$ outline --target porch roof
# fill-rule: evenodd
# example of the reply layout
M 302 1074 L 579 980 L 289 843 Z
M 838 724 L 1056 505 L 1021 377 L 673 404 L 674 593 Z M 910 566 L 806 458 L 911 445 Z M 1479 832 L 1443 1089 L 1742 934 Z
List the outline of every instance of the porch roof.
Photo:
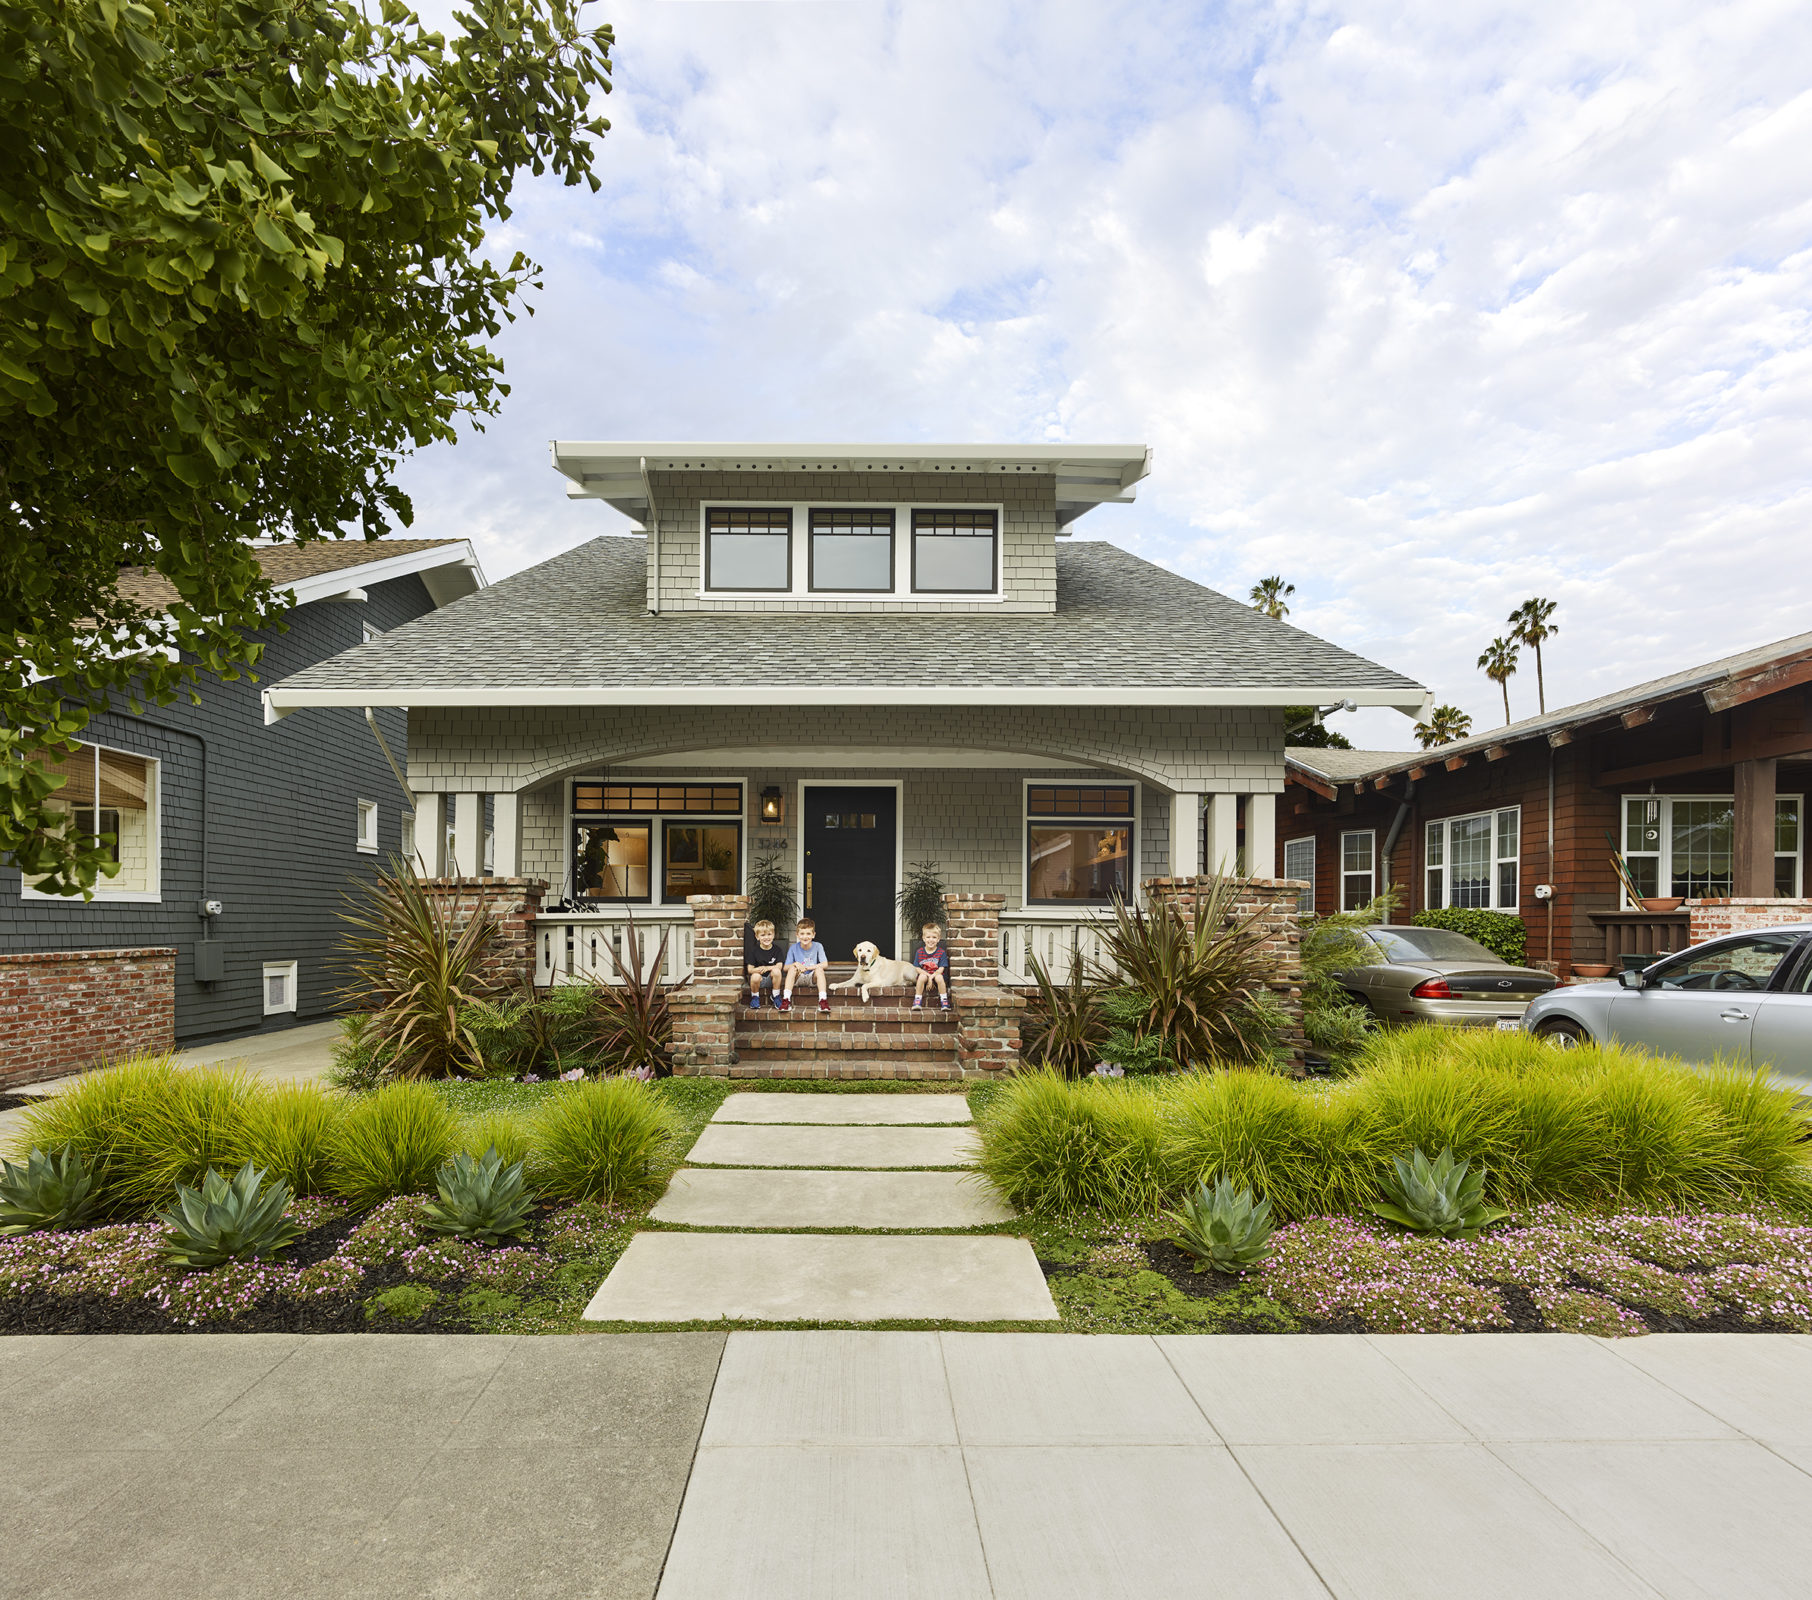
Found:
M 1409 679 L 1103 542 L 1076 542 L 1057 551 L 1057 602 L 1055 614 L 768 612 L 646 612 L 645 540 L 608 534 L 284 680 L 265 692 L 269 716 L 308 706 L 504 706 L 721 704 L 773 698 L 780 670 L 793 704 L 922 704 L 1280 705 L 1352 701 L 1421 713 L 1427 691 Z

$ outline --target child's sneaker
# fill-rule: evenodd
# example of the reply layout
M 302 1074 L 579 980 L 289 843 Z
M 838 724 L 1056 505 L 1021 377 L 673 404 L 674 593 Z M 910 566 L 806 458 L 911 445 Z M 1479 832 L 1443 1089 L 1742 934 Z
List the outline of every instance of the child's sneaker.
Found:
M 775 1002 L 775 1007 L 777 1011 L 784 1013 L 790 1012 L 791 1008 L 790 998 L 786 997 L 782 997 Z
M 940 994 L 940 1009 L 946 1011 L 950 1010 L 950 1000 L 948 995 Z
M 759 991 L 751 993 L 748 999 L 748 1009 L 751 1011 L 759 1011 L 761 1008 L 761 999 Z
M 818 1002 L 818 1011 L 823 1014 L 828 1014 L 831 1008 L 827 998 L 821 997 Z
M 911 1004 L 911 1008 L 915 1010 L 923 1009 L 923 995 L 914 994 Z

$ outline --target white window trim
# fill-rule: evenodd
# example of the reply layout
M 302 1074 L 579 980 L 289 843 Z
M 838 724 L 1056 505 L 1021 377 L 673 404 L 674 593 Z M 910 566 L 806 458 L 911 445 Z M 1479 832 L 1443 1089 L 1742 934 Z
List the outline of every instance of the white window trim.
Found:
M 1032 904 L 1029 900 L 1029 798 L 1030 787 L 1132 787 L 1132 838 L 1130 842 L 1132 901 L 1137 902 L 1142 894 L 1142 876 L 1139 870 L 1139 854 L 1144 842 L 1142 808 L 1144 786 L 1141 781 L 1120 775 L 1084 771 L 1079 774 L 1057 772 L 1021 779 L 1021 799 L 1018 832 L 1018 849 L 1021 859 L 1018 915 L 1060 919 L 1106 914 L 1110 908 L 1106 902 L 1080 901 L 1067 904 Z M 1078 822 L 1099 821 L 1115 822 L 1123 819 L 1077 817 Z
M 1307 894 L 1299 898 L 1299 913 L 1307 915 L 1315 915 L 1316 881 L 1316 836 L 1312 834 L 1285 840 L 1283 844 L 1283 877 L 1287 879 L 1298 877 L 1305 878 L 1309 885 Z M 1306 845 L 1309 853 L 1309 869 L 1306 874 L 1294 873 L 1289 869 L 1289 855 L 1292 848 Z
M 92 887 L 93 899 L 86 900 L 79 896 L 63 896 L 40 891 L 22 879 L 21 899 L 58 904 L 72 909 L 93 908 L 104 902 L 109 905 L 134 904 L 161 904 L 161 845 L 162 759 L 141 752 L 105 745 L 89 739 L 79 739 L 81 746 L 146 762 L 150 769 L 151 802 L 147 812 L 149 874 L 155 887 L 149 890 L 120 890 L 107 887 L 113 880 L 99 875 Z
M 1651 794 L 1625 791 L 1618 796 L 1618 847 L 1625 857 L 1654 858 L 1658 861 L 1658 898 L 1671 897 L 1673 880 L 1671 856 L 1672 839 L 1671 808 L 1675 802 L 1706 802 L 1734 804 L 1734 794 L 1692 793 Z M 1659 847 L 1656 851 L 1630 851 L 1627 838 L 1627 805 L 1630 800 L 1652 800 L 1662 801 Z M 1799 807 L 1799 837 L 1795 860 L 1794 898 L 1804 895 L 1807 821 L 1805 794 L 1776 793 L 1775 800 L 1795 800 Z M 1634 909 L 1628 894 L 1619 884 L 1619 909 Z M 1786 852 L 1770 851 L 1771 860 Z
M 1453 853 L 1451 830 L 1452 824 L 1484 818 L 1491 822 L 1491 854 L 1488 904 L 1482 907 L 1460 908 L 1499 911 L 1508 914 L 1521 914 L 1522 844 L 1522 806 L 1508 805 L 1425 820 L 1423 828 L 1424 857 L 1421 884 L 1424 909 L 1452 909 L 1451 873 Z M 1497 854 L 1497 817 L 1504 812 L 1514 812 L 1517 818 L 1516 829 L 1517 853 L 1514 858 Z M 1501 904 L 1499 893 L 1499 867 L 1503 862 L 1516 861 L 1518 897 L 1514 905 Z M 1443 829 L 1442 844 L 1442 860 L 1438 866 L 1432 866 L 1426 859 L 1427 830 L 1437 826 Z M 1427 891 L 1428 874 L 1434 871 L 1441 873 L 1441 900 L 1439 908 L 1429 905 Z
M 378 802 L 361 799 L 356 800 L 358 821 L 357 852 L 364 854 L 377 854 L 379 849 L 378 837 L 380 824 Z
M 261 996 L 264 1016 L 293 1014 L 298 1010 L 299 963 L 295 960 L 263 963 L 261 975 Z M 287 1004 L 273 1007 L 269 1002 L 269 980 L 276 975 L 286 978 L 285 992 L 287 997 Z
M 1006 522 L 1004 502 L 940 502 L 915 501 L 877 502 L 831 499 L 797 502 L 720 498 L 700 499 L 696 520 L 698 563 L 696 596 L 699 600 L 788 603 L 811 601 L 834 608 L 846 604 L 880 604 L 934 606 L 949 604 L 998 604 L 1005 598 Z M 715 508 L 787 509 L 792 513 L 790 587 L 784 590 L 736 590 L 705 587 L 705 547 L 707 510 Z M 809 513 L 813 509 L 891 510 L 894 517 L 894 587 L 890 590 L 852 591 L 812 590 L 809 581 Z M 988 511 L 995 515 L 995 588 L 991 591 L 915 592 L 912 586 L 912 514 L 913 510 Z
M 601 813 L 601 817 L 651 823 L 650 898 L 647 902 L 597 902 L 609 906 L 626 906 L 632 914 L 636 911 L 687 909 L 684 901 L 663 900 L 664 831 L 668 822 L 723 822 L 734 818 L 741 826 L 738 893 L 745 893 L 751 845 L 750 822 L 750 781 L 746 776 L 685 774 L 662 771 L 656 776 L 616 770 L 604 777 L 579 772 L 564 783 L 565 823 L 565 884 L 576 892 L 575 878 L 574 825 L 580 820 L 575 811 L 574 790 L 578 783 L 738 786 L 744 801 L 739 812 L 701 812 Z
M 1376 829 L 1346 829 L 1339 832 L 1337 872 L 1337 906 L 1342 912 L 1360 909 L 1360 906 L 1348 907 L 1346 903 L 1346 880 L 1348 876 L 1359 877 L 1357 872 L 1349 873 L 1346 866 L 1345 841 L 1351 837 L 1366 837 L 1369 841 L 1369 866 L 1366 873 L 1370 887 L 1362 904 L 1369 904 L 1377 895 L 1378 852 Z

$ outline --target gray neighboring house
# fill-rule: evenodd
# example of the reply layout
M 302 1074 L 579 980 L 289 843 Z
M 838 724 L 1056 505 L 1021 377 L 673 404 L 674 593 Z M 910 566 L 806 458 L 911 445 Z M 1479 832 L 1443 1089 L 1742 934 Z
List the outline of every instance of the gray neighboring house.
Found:
M 1136 897 L 1145 879 L 1272 862 L 1285 768 L 1283 706 L 1349 701 L 1422 713 L 1423 686 L 1103 542 L 1071 539 L 1076 520 L 1102 504 L 1129 504 L 1150 463 L 1145 446 L 554 443 L 553 461 L 569 497 L 605 500 L 642 524 L 640 535 L 603 536 L 360 648 L 290 673 L 266 693 L 271 717 L 375 704 L 409 712 L 408 780 L 425 809 L 450 819 L 453 857 L 427 863 L 448 874 L 477 859 L 487 809 L 495 818 L 494 873 L 552 885 L 536 922 L 539 983 L 610 974 L 596 933 L 629 917 L 670 930 L 669 976 L 692 974 L 692 896 L 739 893 L 753 858 L 776 854 L 794 875 L 833 961 L 864 938 L 901 955 L 893 899 L 909 863 L 936 861 L 951 892 L 999 896 L 999 981 L 1024 984 L 1028 954 L 1078 948 L 1115 894 Z
M 337 919 L 348 884 L 411 845 L 404 795 L 360 706 L 267 728 L 261 702 L 263 686 L 412 624 L 483 588 L 486 581 L 466 540 L 387 540 L 269 546 L 259 556 L 266 572 L 293 600 L 284 631 L 268 631 L 258 681 L 201 679 L 198 706 L 183 700 L 134 715 L 122 707 L 93 718 L 81 754 L 63 763 L 62 800 L 117 842 L 121 870 L 88 901 L 38 894 L 12 865 L 0 865 L 0 1079 L 21 1080 L 139 1046 L 284 1027 L 329 1014 L 336 978 L 328 958 L 343 929 Z M 175 598 L 161 574 L 128 568 L 119 581 L 130 597 L 153 610 Z M 373 717 L 400 762 L 406 741 L 406 713 L 386 704 Z

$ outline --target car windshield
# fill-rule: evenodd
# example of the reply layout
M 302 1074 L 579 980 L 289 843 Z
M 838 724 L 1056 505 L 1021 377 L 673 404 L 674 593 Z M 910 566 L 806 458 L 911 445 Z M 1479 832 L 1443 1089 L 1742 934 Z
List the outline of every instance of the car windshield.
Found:
M 1475 941 L 1461 934 L 1445 929 L 1414 927 L 1373 927 L 1366 930 L 1367 936 L 1382 949 L 1389 961 L 1411 963 L 1430 960 L 1467 960 L 1502 965 L 1501 959 Z

